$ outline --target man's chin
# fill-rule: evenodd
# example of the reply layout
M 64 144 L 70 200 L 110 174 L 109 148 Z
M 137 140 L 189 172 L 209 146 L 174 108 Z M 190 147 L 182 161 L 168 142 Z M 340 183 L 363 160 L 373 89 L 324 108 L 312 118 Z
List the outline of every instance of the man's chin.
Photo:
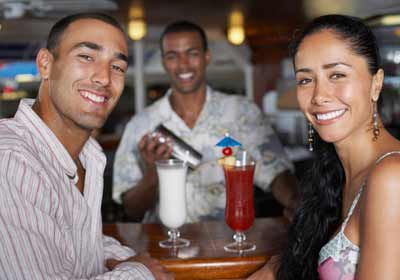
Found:
M 87 131 L 91 133 L 91 132 L 102 128 L 105 122 L 105 119 L 91 119 L 89 120 L 83 121 L 79 123 L 79 125 L 82 129 Z
M 187 95 L 192 94 L 196 94 L 194 93 L 198 92 L 199 87 L 195 87 L 191 86 L 193 87 L 178 87 L 174 90 L 177 92 L 181 94 Z

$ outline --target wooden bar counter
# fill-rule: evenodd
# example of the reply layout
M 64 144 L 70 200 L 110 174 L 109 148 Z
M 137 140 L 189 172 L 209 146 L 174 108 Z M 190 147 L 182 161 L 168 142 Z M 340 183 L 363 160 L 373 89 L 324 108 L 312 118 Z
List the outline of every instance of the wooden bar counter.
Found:
M 176 279 L 241 279 L 245 278 L 265 264 L 268 259 L 277 252 L 286 235 L 287 222 L 281 218 L 257 218 L 250 230 L 246 232 L 247 240 L 256 244 L 256 250 L 241 256 L 237 254 L 225 252 L 223 246 L 233 241 L 232 237 L 233 231 L 222 221 L 212 221 L 189 224 L 184 225 L 180 230 L 182 238 L 190 239 L 191 243 L 189 247 L 175 250 L 160 248 L 158 242 L 167 238 L 167 229 L 158 224 L 121 223 L 113 224 L 105 224 L 103 228 L 104 234 L 114 237 L 123 244 L 133 248 L 138 252 L 148 251 L 152 257 L 159 259 L 167 269 L 175 274 Z

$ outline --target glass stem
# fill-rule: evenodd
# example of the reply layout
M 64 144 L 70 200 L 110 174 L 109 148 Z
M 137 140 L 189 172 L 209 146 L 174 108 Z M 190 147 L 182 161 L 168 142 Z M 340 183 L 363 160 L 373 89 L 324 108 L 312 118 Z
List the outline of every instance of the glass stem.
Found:
M 179 239 L 180 234 L 178 230 L 176 229 L 170 229 L 168 232 L 169 239 L 175 244 L 177 239 L 178 237 Z
M 236 243 L 238 243 L 238 246 L 241 246 L 242 244 L 246 239 L 246 237 L 244 233 L 242 232 L 236 232 L 233 237 Z

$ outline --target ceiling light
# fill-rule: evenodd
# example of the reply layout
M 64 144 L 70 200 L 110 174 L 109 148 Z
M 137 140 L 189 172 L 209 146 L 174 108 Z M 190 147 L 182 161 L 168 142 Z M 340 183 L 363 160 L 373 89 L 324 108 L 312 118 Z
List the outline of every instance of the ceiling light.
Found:
M 380 21 L 382 25 L 388 25 L 386 26 L 393 25 L 400 25 L 400 15 L 385 15 L 387 16 L 383 16 Z
M 136 40 L 141 40 L 146 34 L 146 24 L 144 20 L 142 19 L 131 19 L 128 24 L 128 34 L 131 39 Z
M 244 20 L 243 15 L 240 11 L 234 11 L 230 14 L 229 18 L 227 34 L 228 39 L 232 44 L 239 45 L 245 40 Z
M 374 16 L 367 19 L 366 18 L 366 22 L 369 26 L 373 27 L 378 26 L 393 26 L 400 25 L 400 14 L 390 14 L 392 15 Z
M 131 39 L 136 40 L 140 40 L 145 36 L 147 31 L 146 24 L 144 17 L 144 13 L 143 8 L 140 4 L 132 4 L 132 5 L 129 11 L 128 33 Z
M 243 42 L 245 38 L 245 34 L 244 29 L 242 26 L 234 26 L 228 28 L 228 39 L 232 44 L 239 45 Z

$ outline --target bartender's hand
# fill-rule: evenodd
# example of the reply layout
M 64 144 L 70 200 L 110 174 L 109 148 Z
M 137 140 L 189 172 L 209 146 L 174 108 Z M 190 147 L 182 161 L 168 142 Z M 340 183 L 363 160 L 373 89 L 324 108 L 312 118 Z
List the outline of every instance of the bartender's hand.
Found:
M 106 261 L 106 267 L 110 270 L 111 270 L 117 265 L 120 263 L 125 262 L 138 262 L 146 266 L 151 272 L 156 280 L 170 280 L 174 279 L 174 275 L 166 270 L 160 263 L 159 261 L 155 259 L 150 257 L 151 256 L 147 253 L 141 253 L 122 261 L 114 260 L 116 259 L 110 259 Z
M 138 146 L 141 157 L 145 164 L 145 173 L 149 172 L 151 173 L 155 172 L 155 161 L 163 159 L 167 159 L 171 156 L 172 150 L 172 146 L 169 138 L 166 138 L 164 143 L 160 143 L 159 138 L 160 140 L 161 134 L 157 133 L 153 136 L 154 135 L 150 134 L 145 134 L 139 142 Z
M 139 148 L 140 155 L 146 164 L 153 165 L 155 164 L 155 161 L 162 159 L 168 159 L 172 152 L 172 147 L 170 139 L 162 136 L 157 132 L 153 137 L 152 134 L 145 134 L 139 142 L 138 146 Z M 165 139 L 165 143 L 160 143 L 159 138 L 161 137 Z

